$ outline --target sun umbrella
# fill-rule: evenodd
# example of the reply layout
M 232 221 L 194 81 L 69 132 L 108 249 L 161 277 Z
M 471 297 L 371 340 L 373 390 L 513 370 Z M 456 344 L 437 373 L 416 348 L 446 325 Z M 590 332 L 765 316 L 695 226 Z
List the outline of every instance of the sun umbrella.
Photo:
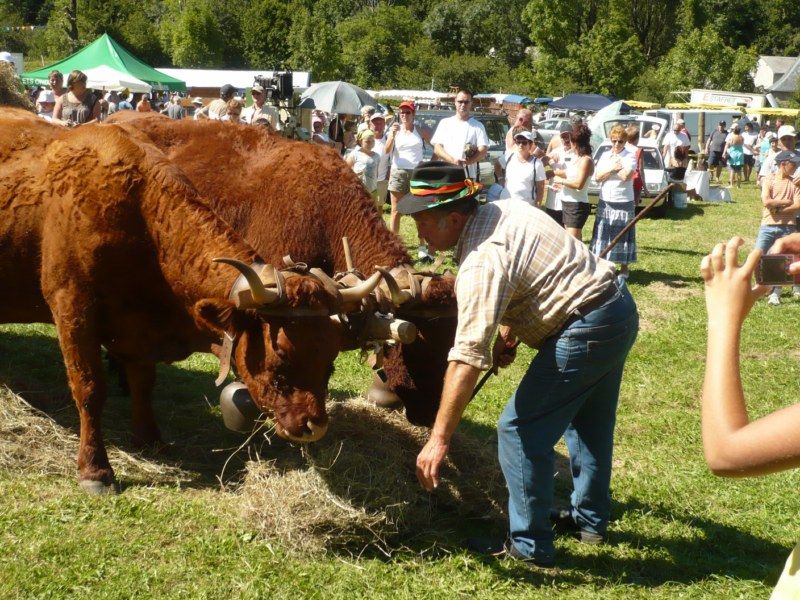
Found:
M 354 115 L 359 114 L 362 107 L 368 105 L 377 107 L 378 101 L 358 86 L 341 81 L 315 83 L 302 94 L 300 108 L 315 109 L 331 113 L 350 114 Z
M 121 90 L 126 88 L 133 92 L 149 93 L 152 89 L 152 86 L 137 78 L 129 74 L 105 65 L 103 65 L 83 70 L 87 77 L 87 88 L 103 90 Z

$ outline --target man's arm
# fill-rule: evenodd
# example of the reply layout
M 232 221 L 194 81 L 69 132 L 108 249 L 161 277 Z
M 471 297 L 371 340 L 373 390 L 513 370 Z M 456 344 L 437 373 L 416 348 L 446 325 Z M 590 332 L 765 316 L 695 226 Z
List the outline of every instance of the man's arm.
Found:
M 448 451 L 450 440 L 460 420 L 467 405 L 471 399 L 471 395 L 481 371 L 475 367 L 458 361 L 451 361 L 446 372 L 441 402 L 429 440 L 418 455 L 416 471 L 419 482 L 428 492 L 439 486 L 439 475 L 440 467 Z
M 443 145 L 439 143 L 436 143 L 433 145 L 434 149 L 434 157 L 438 157 L 445 161 L 455 165 L 462 166 L 467 163 L 463 160 L 454 158 L 444 149 Z

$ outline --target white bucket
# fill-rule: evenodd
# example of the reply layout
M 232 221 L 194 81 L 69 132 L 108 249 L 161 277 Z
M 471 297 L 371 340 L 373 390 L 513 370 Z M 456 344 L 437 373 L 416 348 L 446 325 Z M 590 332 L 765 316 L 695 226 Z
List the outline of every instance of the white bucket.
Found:
M 672 194 L 673 206 L 678 209 L 683 209 L 687 208 L 688 201 L 688 197 L 686 192 L 682 191 L 673 191 Z

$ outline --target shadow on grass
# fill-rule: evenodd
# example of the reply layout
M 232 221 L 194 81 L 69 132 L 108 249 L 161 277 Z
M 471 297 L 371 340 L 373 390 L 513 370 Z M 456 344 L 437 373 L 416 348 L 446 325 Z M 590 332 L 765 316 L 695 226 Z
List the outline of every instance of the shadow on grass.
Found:
M 630 271 L 628 283 L 643 286 L 645 287 L 657 282 L 675 288 L 683 288 L 691 286 L 697 287 L 701 285 L 702 281 L 700 277 L 688 277 L 672 273 L 642 270 L 633 267 Z
M 708 253 L 693 250 L 689 250 L 669 248 L 664 248 L 637 244 L 638 250 L 647 253 L 679 254 L 684 255 L 702 257 Z

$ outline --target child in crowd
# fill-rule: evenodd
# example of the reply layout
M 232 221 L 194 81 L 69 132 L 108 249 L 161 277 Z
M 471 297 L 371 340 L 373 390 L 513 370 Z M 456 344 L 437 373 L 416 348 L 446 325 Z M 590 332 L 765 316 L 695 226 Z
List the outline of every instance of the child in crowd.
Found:
M 357 136 L 358 145 L 357 149 L 347 155 L 345 161 L 361 179 L 366 189 L 377 203 L 377 170 L 380 157 L 373 149 L 375 145 L 375 136 L 373 130 L 367 129 L 361 131 Z

